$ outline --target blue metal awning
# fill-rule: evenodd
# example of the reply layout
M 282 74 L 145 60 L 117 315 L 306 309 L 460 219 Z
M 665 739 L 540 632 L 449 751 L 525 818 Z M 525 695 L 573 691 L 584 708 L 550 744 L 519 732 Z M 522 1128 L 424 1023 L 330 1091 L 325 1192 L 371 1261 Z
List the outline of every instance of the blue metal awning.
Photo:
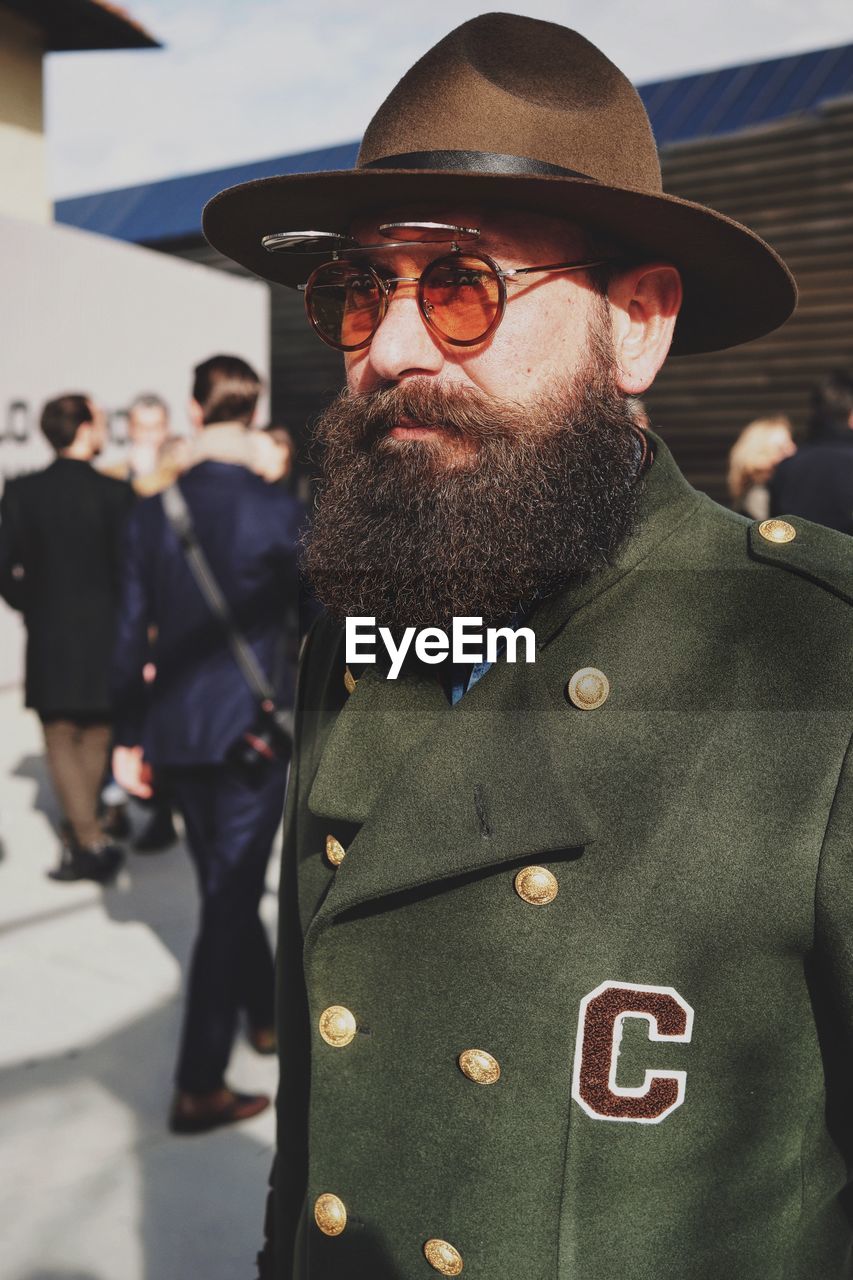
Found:
M 639 90 L 650 117 L 659 147 L 696 138 L 723 135 L 766 124 L 797 113 L 812 111 L 830 99 L 853 94 L 853 44 L 785 57 L 644 85 Z
M 344 145 L 164 180 L 157 182 L 58 201 L 55 206 L 55 221 L 122 240 L 148 244 L 202 235 L 200 218 L 203 205 L 218 192 L 229 186 L 282 173 L 296 173 L 349 168 L 354 164 L 358 149 L 357 142 Z

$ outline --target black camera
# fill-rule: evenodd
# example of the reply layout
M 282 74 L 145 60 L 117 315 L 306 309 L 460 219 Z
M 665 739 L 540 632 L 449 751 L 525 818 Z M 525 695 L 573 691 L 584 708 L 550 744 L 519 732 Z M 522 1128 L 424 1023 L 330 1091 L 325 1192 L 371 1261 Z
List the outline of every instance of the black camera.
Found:
M 247 777 L 262 780 L 273 767 L 286 768 L 291 756 L 293 740 L 293 715 L 291 711 L 268 705 L 261 706 L 254 722 L 232 745 L 227 754 L 228 761 Z

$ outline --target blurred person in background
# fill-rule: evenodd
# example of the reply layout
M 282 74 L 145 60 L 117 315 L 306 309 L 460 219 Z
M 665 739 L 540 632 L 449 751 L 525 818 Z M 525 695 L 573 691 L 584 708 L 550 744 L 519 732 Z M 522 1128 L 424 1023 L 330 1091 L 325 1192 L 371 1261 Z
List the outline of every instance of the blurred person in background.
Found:
M 98 473 L 92 464 L 105 445 L 104 415 L 86 394 L 66 394 L 45 404 L 40 427 L 57 456 L 47 469 L 9 481 L 0 503 L 0 592 L 11 606 L 22 611 L 27 629 L 26 702 L 42 719 L 49 770 L 63 814 L 63 845 L 59 865 L 49 876 L 60 881 L 91 879 L 106 883 L 115 876 L 122 856 L 105 836 L 98 819 L 98 798 L 107 767 L 112 733 L 110 662 L 119 589 L 121 538 L 135 496 L 130 484 Z
M 295 493 L 291 481 L 296 448 L 292 435 L 286 427 L 272 423 L 253 433 L 252 469 L 268 483 L 277 485 L 289 493 Z M 300 579 L 298 611 L 298 630 L 291 637 L 292 644 L 291 657 L 295 666 L 297 662 L 300 645 L 315 619 L 322 610 L 318 602 Z M 303 527 L 307 530 L 308 524 L 307 506 L 302 494 L 295 494 L 304 517 Z M 305 496 L 309 502 L 311 496 L 309 491 Z
M 272 955 L 259 910 L 272 843 L 282 812 L 286 765 L 281 759 L 264 758 L 252 769 L 238 753 L 258 716 L 258 701 L 235 658 L 225 622 L 211 610 L 186 553 L 187 537 L 195 538 L 230 610 L 232 630 L 237 628 L 275 690 L 277 706 L 292 700 L 292 667 L 286 658 L 289 615 L 297 600 L 296 546 L 303 510 L 281 487 L 267 484 L 249 468 L 249 436 L 261 385 L 253 368 L 236 356 L 216 356 L 196 368 L 190 414 L 198 430 L 192 465 L 176 486 L 193 529 L 178 536 L 167 494 L 141 502 L 129 522 L 123 592 L 114 665 L 119 711 L 114 773 L 126 790 L 145 799 L 150 793 L 150 767 L 163 777 L 182 815 L 201 893 L 201 922 L 193 953 L 170 1125 L 175 1133 L 199 1132 L 251 1117 L 269 1105 L 267 1096 L 238 1094 L 224 1083 L 240 1012 L 247 1015 L 250 1041 L 258 1052 L 274 1053 Z
M 180 435 L 170 435 L 163 443 L 158 454 L 158 473 L 163 481 L 163 488 L 167 487 L 175 482 L 179 475 L 183 473 L 191 463 L 192 457 L 191 443 L 187 436 Z
M 254 469 L 269 483 L 283 484 L 287 482 L 292 470 L 294 451 L 294 440 L 287 428 L 274 424 L 270 424 L 255 434 L 254 443 L 255 454 Z
M 753 520 L 766 520 L 770 513 L 770 497 L 769 484 L 777 466 L 782 460 L 796 453 L 790 420 L 783 415 L 754 420 L 742 430 L 730 452 L 727 481 L 732 508 Z
M 796 515 L 847 534 L 853 534 L 853 374 L 837 369 L 823 378 L 814 388 L 806 441 L 796 454 L 779 465 L 770 487 L 770 513 Z
M 128 451 L 124 459 L 103 469 L 104 473 L 130 482 L 139 496 L 144 497 L 161 491 L 171 480 L 161 473 L 161 451 L 169 436 L 170 418 L 168 405 L 158 394 L 148 392 L 136 396 L 128 411 Z
M 128 410 L 128 452 L 123 460 L 103 468 L 105 474 L 130 482 L 138 496 L 147 497 L 161 492 L 174 482 L 188 461 L 188 443 L 184 437 L 170 437 L 170 413 L 166 401 L 156 393 L 148 392 L 136 395 Z M 135 851 L 142 853 L 156 853 L 171 847 L 177 840 L 170 800 L 162 787 L 157 786 L 149 803 L 151 815 L 146 825 L 134 842 Z M 127 795 L 111 777 L 101 796 L 106 807 L 106 826 L 112 835 L 121 838 L 130 835 L 130 824 L 126 815 Z

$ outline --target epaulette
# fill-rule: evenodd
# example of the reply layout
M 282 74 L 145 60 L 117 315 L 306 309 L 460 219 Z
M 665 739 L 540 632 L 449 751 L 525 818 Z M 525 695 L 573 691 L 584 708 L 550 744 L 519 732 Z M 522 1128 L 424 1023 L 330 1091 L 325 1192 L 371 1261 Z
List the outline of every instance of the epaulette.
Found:
M 853 537 L 794 516 L 781 518 L 773 518 L 752 524 L 748 530 L 750 555 L 757 560 L 774 565 L 808 579 L 853 605 Z

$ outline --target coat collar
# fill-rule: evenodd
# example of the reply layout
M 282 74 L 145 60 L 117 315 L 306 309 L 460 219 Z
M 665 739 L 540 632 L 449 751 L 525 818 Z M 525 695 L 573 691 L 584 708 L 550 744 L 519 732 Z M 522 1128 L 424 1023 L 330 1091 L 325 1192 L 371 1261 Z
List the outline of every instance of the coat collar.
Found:
M 373 666 L 363 675 L 330 732 L 309 797 L 309 809 L 321 818 L 361 826 L 318 914 L 318 923 L 372 899 L 509 862 L 579 849 L 596 841 L 597 787 L 587 774 L 585 739 L 601 733 L 603 711 L 572 716 L 572 752 L 561 750 L 572 710 L 565 699 L 566 655 L 557 639 L 572 618 L 647 560 L 703 499 L 684 481 L 664 444 L 655 437 L 656 460 L 646 479 L 637 528 L 613 565 L 581 584 L 571 585 L 542 603 L 529 619 L 537 637 L 537 662 L 531 665 L 498 663 L 452 708 L 432 673 L 404 675 L 390 682 Z
M 612 564 L 580 584 L 573 584 L 544 601 L 532 616 L 531 624 L 535 629 L 539 644 L 547 645 L 573 614 L 609 590 L 628 574 L 634 571 L 656 551 L 692 513 L 703 498 L 684 478 L 667 447 L 659 436 L 649 430 L 654 449 L 654 463 L 646 474 L 634 533 L 622 546 Z

